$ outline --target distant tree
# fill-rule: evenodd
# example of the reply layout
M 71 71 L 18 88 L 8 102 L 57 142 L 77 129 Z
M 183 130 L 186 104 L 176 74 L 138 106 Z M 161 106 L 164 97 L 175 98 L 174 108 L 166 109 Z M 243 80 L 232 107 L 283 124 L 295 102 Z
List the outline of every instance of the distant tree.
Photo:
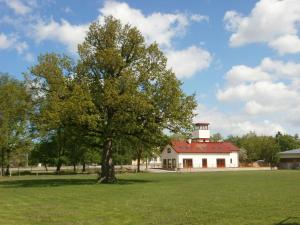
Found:
M 280 151 L 285 151 L 300 148 L 300 139 L 299 141 L 296 135 L 294 136 L 286 134 L 284 134 L 284 135 L 279 132 L 278 132 L 275 137 L 277 142 L 280 147 Z
M 254 133 L 255 132 L 251 132 L 249 133 L 244 135 L 240 137 L 236 136 L 229 136 L 226 141 L 230 141 L 233 143 L 241 149 L 240 154 L 240 158 L 241 162 L 253 162 L 259 160 L 263 160 L 271 165 L 275 165 L 278 159 L 277 154 L 280 150 L 280 146 L 277 139 L 283 135 L 280 133 L 277 134 L 276 137 L 266 136 L 259 136 Z
M 222 135 L 220 133 L 216 133 L 212 135 L 210 139 L 210 141 L 215 142 L 222 141 L 223 139 Z
M 188 136 L 183 134 L 177 133 L 175 134 L 171 134 L 169 138 L 171 141 L 185 141 L 190 137 Z
M 42 164 L 48 172 L 48 166 L 52 166 L 56 165 L 57 161 L 57 159 L 58 153 L 57 155 L 58 148 L 55 136 L 50 135 L 49 137 L 45 138 L 37 143 L 36 144 L 33 150 L 30 154 L 30 160 L 31 164 L 43 163 Z
M 277 155 L 280 150 L 280 147 L 276 141 L 277 140 L 273 137 L 269 136 L 261 136 L 263 137 L 259 137 L 260 141 L 260 158 L 264 160 L 265 162 L 270 163 L 271 168 L 272 167 L 276 165 L 278 161 L 278 159 Z
M 239 161 L 242 162 L 247 162 L 248 161 L 247 150 L 246 149 L 242 147 L 241 149 L 240 147 L 239 157 Z
M 28 151 L 31 142 L 29 128 L 29 117 L 31 110 L 31 101 L 30 96 L 23 82 L 14 79 L 7 75 L 2 74 L 0 77 L 0 143 L 1 161 L 1 165 L 2 175 L 4 172 L 4 166 L 6 163 L 6 169 L 5 173 L 6 175 L 10 174 L 10 166 L 13 154 L 17 154 L 19 155 L 23 152 Z

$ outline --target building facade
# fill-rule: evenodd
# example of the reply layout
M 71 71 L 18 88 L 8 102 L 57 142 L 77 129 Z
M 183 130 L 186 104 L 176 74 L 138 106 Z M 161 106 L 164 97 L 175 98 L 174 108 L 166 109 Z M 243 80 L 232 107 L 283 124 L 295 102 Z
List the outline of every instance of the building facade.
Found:
M 192 134 L 192 139 L 185 141 L 174 141 L 170 144 L 165 147 L 161 154 L 162 167 L 166 169 L 174 169 L 197 168 L 233 168 L 239 166 L 239 149 L 231 143 L 227 142 L 210 142 L 210 131 L 208 128 L 209 123 L 197 123 L 194 130 Z
M 293 149 L 295 150 L 291 150 L 283 152 L 278 153 L 280 161 L 279 162 L 279 168 L 284 169 L 299 169 L 300 167 L 300 149 Z

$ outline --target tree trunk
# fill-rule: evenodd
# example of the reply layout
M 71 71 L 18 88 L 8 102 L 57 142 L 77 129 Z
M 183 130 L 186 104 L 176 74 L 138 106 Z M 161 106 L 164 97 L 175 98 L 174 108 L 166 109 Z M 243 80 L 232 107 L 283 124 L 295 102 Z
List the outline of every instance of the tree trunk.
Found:
M 101 167 L 101 171 L 100 176 L 98 182 L 101 183 L 116 183 L 117 181 L 115 174 L 114 166 L 112 158 L 112 140 L 111 138 L 107 138 L 106 142 L 104 143 L 102 156 Z
M 141 158 L 139 154 L 138 153 L 137 164 L 137 172 L 140 172 L 140 160 Z
M 44 164 L 46 172 L 47 170 L 48 172 L 48 169 L 47 164 Z
M 86 165 L 84 161 L 82 167 L 82 172 L 85 172 L 86 170 Z
M 139 173 L 140 172 L 140 168 L 141 160 L 142 151 L 140 148 L 137 153 L 137 172 Z
M 56 173 L 60 173 L 61 171 L 62 162 L 61 158 L 64 154 L 64 150 L 63 146 L 62 142 L 63 143 L 62 133 L 61 129 L 63 128 L 58 128 L 58 161 L 56 169 Z
M 10 165 L 8 162 L 6 166 L 5 176 L 10 176 Z
M 56 168 L 56 173 L 60 173 L 61 171 L 62 162 L 59 158 Z
M 73 171 L 75 174 L 76 170 L 76 164 L 74 162 L 73 167 Z
M 5 174 L 7 176 L 11 175 L 10 174 L 10 150 L 7 150 L 7 162 Z
M 4 176 L 4 150 L 2 147 L 1 152 L 1 176 Z

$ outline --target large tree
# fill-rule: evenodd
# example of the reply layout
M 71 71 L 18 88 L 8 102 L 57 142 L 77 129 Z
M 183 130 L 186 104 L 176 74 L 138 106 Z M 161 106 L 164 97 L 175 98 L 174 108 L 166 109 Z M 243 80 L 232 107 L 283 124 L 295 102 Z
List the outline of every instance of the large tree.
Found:
M 114 170 L 113 158 L 115 153 L 114 140 L 130 137 L 136 137 L 142 142 L 150 142 L 154 139 L 151 136 L 160 137 L 164 136 L 163 131 L 167 129 L 173 132 L 184 132 L 190 129 L 193 116 L 193 111 L 196 106 L 194 96 L 188 96 L 183 93 L 181 89 L 181 82 L 175 78 L 175 74 L 166 65 L 167 59 L 156 43 L 148 45 L 141 34 L 136 28 L 129 25 L 122 25 L 120 21 L 108 16 L 103 23 L 97 22 L 91 24 L 85 40 L 79 47 L 79 55 L 80 57 L 77 69 L 77 75 L 88 82 L 94 105 L 97 110 L 97 118 L 89 129 L 102 137 L 102 142 L 100 147 L 102 151 L 101 164 L 101 173 L 99 178 L 99 182 L 104 183 L 111 183 L 116 182 Z M 146 134 L 150 135 L 150 139 Z

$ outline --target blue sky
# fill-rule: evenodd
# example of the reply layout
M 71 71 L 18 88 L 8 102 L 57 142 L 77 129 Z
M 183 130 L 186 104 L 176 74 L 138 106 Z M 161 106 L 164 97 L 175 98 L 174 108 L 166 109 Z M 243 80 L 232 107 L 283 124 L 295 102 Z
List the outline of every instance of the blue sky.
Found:
M 198 104 L 195 121 L 210 121 L 213 132 L 220 132 L 224 135 L 235 134 L 242 134 L 252 131 L 262 134 L 273 135 L 279 130 L 289 134 L 299 133 L 300 121 L 300 40 L 299 36 L 300 4 L 299 0 L 262 0 L 258 1 L 250 0 L 239 1 L 235 0 L 220 1 L 216 0 L 201 0 L 177 1 L 173 0 L 157 1 L 138 0 L 124 1 L 42 0 L 0 0 L 0 71 L 9 73 L 18 78 L 22 79 L 22 73 L 28 71 L 29 67 L 35 64 L 38 55 L 47 52 L 55 52 L 67 54 L 77 59 L 76 46 L 83 40 L 89 24 L 96 20 L 103 20 L 103 16 L 112 15 L 124 22 L 139 27 L 148 44 L 156 40 L 168 58 L 168 66 L 174 70 L 178 79 L 182 80 L 184 91 L 189 94 L 196 93 Z

